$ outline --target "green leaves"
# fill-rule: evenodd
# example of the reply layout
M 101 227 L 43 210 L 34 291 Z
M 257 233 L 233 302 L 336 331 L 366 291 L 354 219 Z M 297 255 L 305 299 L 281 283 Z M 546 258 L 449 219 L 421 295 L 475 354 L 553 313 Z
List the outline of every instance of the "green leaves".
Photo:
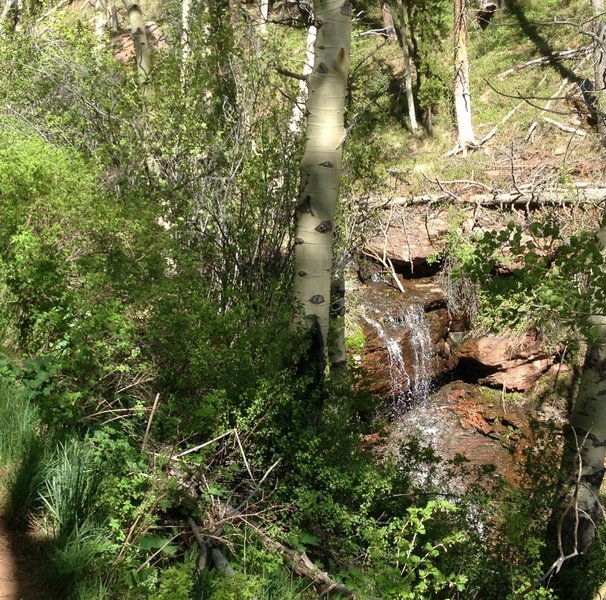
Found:
M 593 232 L 578 231 L 571 234 L 564 232 L 552 218 L 531 223 L 526 229 L 511 222 L 504 229 L 495 233 L 489 232 L 470 242 L 452 238 L 450 250 L 456 266 L 451 270 L 455 278 L 468 278 L 477 284 L 481 303 L 480 323 L 491 330 L 538 328 L 561 340 L 564 331 L 580 330 L 587 336 L 589 328 L 589 315 L 606 309 L 606 277 L 603 259 Z

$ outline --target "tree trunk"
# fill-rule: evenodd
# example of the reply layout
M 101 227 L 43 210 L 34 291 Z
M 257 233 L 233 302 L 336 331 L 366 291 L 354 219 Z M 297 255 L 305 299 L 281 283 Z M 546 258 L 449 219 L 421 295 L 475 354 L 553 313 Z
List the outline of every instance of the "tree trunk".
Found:
M 191 9 L 192 5 L 191 0 L 182 0 L 182 18 L 181 41 L 181 53 L 180 76 L 181 91 L 185 94 L 187 90 L 187 79 L 191 54 Z
M 412 62 L 410 57 L 409 42 L 409 27 L 407 13 L 403 0 L 397 0 L 399 28 L 403 54 L 404 62 L 404 78 L 405 90 L 411 129 L 413 132 L 417 132 L 418 127 L 415 104 L 412 86 Z
M 261 19 L 260 32 L 263 36 L 267 34 L 267 24 L 269 17 L 269 0 L 260 0 L 260 4 L 259 6 Z
M 118 14 L 116 6 L 116 0 L 110 0 L 110 25 L 112 33 L 118 33 L 119 29 L 118 22 Z
M 300 123 L 304 114 L 304 107 L 306 106 L 308 95 L 308 80 L 300 80 L 297 98 L 289 124 L 289 130 L 294 133 L 298 133 L 300 129 Z M 317 33 L 317 29 L 315 25 L 311 24 L 308 29 L 306 45 L 306 56 L 302 74 L 305 78 L 309 78 L 313 71 L 315 56 L 315 45 Z
M 570 476 L 566 489 L 558 523 L 556 523 L 560 554 L 566 555 L 576 552 L 584 552 L 593 540 L 602 510 L 599 503 L 599 493 L 604 474 L 604 462 L 606 446 L 606 316 L 603 303 L 598 301 L 595 314 L 591 316 L 592 335 L 586 355 L 578 393 L 570 418 L 564 461 Z M 598 236 L 598 241 L 603 259 L 606 261 L 606 210 Z
M 594 74 L 595 84 L 594 88 L 595 102 L 595 109 L 598 131 L 603 145 L 606 145 L 606 20 L 603 15 L 604 11 L 604 0 L 592 0 L 592 4 L 594 17 L 593 30 L 596 37 L 593 42 L 594 46 Z
M 147 33 L 140 6 L 138 3 L 132 0 L 124 0 L 124 5 L 128 13 L 131 32 L 135 45 L 137 72 L 137 77 L 140 90 L 143 95 L 148 95 L 153 91 L 150 84 L 151 70 L 151 55 Z
M 7 24 L 8 18 L 15 4 L 15 0 L 6 0 L 1 14 L 0 15 L 0 36 L 4 33 L 7 28 L 6 26 Z
M 95 34 L 97 38 L 102 38 L 107 28 L 108 19 L 107 16 L 107 8 L 105 0 L 96 0 L 95 5 Z
M 469 63 L 467 49 L 467 13 L 466 0 L 454 0 L 454 96 L 455 112 L 458 135 L 458 146 L 464 150 L 477 145 L 472 126 L 470 93 L 469 72 Z
M 346 134 L 344 126 L 344 110 L 350 53 L 352 4 L 349 0 L 314 0 L 314 16 L 318 29 L 314 70 L 309 78 L 307 139 L 301 165 L 300 197 L 295 216 L 296 230 L 294 261 L 294 297 L 304 317 L 295 319 L 295 323 L 303 325 L 318 338 L 312 343 L 319 343 L 325 353 L 328 339 L 333 248 L 333 237 L 337 198 L 341 174 L 342 149 Z
M 396 41 L 397 37 L 392 13 L 389 4 L 384 0 L 381 3 L 381 7 L 382 17 L 384 28 L 384 37 L 390 42 Z

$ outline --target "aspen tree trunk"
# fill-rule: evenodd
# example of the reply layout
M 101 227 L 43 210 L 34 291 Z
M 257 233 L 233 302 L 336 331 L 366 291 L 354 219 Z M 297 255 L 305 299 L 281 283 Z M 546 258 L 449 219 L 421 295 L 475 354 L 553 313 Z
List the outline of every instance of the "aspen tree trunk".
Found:
M 565 459 L 570 475 L 557 528 L 560 551 L 567 555 L 575 551 L 584 552 L 593 540 L 602 511 L 599 502 L 599 493 L 604 475 L 604 463 L 606 447 L 606 311 L 603 297 L 590 321 L 593 329 L 593 333 L 586 355 L 578 394 L 570 418 Z M 605 210 L 598 236 L 598 241 L 603 258 L 606 262 L 606 212 Z
M 594 17 L 593 27 L 593 31 L 596 37 L 594 40 L 594 70 L 596 109 L 597 126 L 601 139 L 602 144 L 606 146 L 606 19 L 604 15 L 604 0 L 592 0 L 592 5 Z
M 466 0 L 454 0 L 454 96 L 455 112 L 458 135 L 458 145 L 464 151 L 469 147 L 477 145 L 472 126 L 469 74 L 469 64 L 467 48 L 467 11 Z
M 8 18 L 15 4 L 15 0 L 6 0 L 1 14 L 0 15 L 0 35 L 2 35 L 6 29 Z
M 140 6 L 138 3 L 132 0 L 124 0 L 124 5 L 128 13 L 131 32 L 134 40 L 136 56 L 137 74 L 138 82 L 141 92 L 144 96 L 149 94 L 153 91 L 150 84 L 151 68 L 151 55 L 147 33 Z
M 96 0 L 95 5 L 95 34 L 97 38 L 102 38 L 107 28 L 108 21 L 107 8 L 105 0 Z
M 304 112 L 308 97 L 308 80 L 301 80 L 299 83 L 299 88 L 297 98 L 289 124 L 289 130 L 293 133 L 298 133 L 300 129 L 300 125 Z M 310 76 L 313 70 L 315 57 L 315 45 L 317 33 L 316 25 L 311 24 L 308 29 L 306 45 L 306 56 L 302 74 L 306 79 Z
M 388 41 L 392 42 L 396 40 L 397 38 L 395 30 L 394 20 L 392 15 L 391 8 L 387 2 L 384 0 L 381 3 L 382 18 L 385 31 L 384 35 Z
M 182 18 L 181 41 L 181 54 L 180 77 L 181 90 L 185 94 L 187 87 L 187 82 L 188 70 L 191 54 L 191 14 L 192 0 L 182 0 Z
M 407 13 L 403 0 L 397 0 L 399 28 L 401 38 L 404 63 L 404 79 L 406 96 L 411 129 L 414 133 L 418 131 L 418 125 L 416 117 L 416 112 L 413 92 L 412 87 L 412 63 L 410 58 L 409 41 L 409 27 Z
M 328 338 L 331 284 L 336 205 L 341 173 L 342 150 L 346 132 L 344 126 L 344 109 L 350 53 L 352 4 L 349 0 L 314 0 L 315 21 L 318 28 L 314 69 L 309 78 L 307 137 L 304 155 L 301 162 L 301 176 L 300 197 L 296 212 L 296 231 L 294 265 L 294 298 L 302 309 L 306 326 L 312 333 L 312 345 L 318 345 L 325 353 Z
M 261 22 L 260 31 L 262 35 L 267 35 L 267 24 L 269 16 L 269 0 L 260 0 L 260 4 L 259 8 L 260 10 Z
M 15 24 L 15 32 L 18 32 L 22 30 L 23 7 L 23 0 L 16 0 Z
M 119 29 L 118 22 L 118 14 L 116 4 L 116 0 L 110 0 L 110 25 L 112 33 L 118 33 Z

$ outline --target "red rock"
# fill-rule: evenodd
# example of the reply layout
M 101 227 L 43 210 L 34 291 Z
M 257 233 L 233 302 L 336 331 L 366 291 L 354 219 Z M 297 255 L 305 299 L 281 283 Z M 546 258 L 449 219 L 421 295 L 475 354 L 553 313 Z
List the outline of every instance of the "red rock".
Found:
M 554 361 L 554 354 L 547 351 L 543 342 L 536 332 L 530 331 L 521 336 L 489 335 L 481 338 L 475 337 L 466 339 L 459 348 L 457 355 L 459 361 L 457 369 L 459 375 L 467 381 L 480 380 L 487 385 L 498 386 L 505 386 L 508 390 L 525 391 L 532 387 L 539 377 L 549 369 Z

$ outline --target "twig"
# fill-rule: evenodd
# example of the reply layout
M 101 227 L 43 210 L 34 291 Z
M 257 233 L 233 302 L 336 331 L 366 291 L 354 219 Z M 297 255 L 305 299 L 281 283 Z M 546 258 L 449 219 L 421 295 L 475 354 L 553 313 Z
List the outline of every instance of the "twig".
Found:
M 173 459 L 179 459 L 191 453 L 195 452 L 224 438 L 234 433 L 235 430 L 232 429 L 210 440 L 199 445 L 182 452 L 174 456 L 173 455 Z
M 285 76 L 296 79 L 302 81 L 308 81 L 308 75 L 304 75 L 296 73 L 293 72 L 282 67 L 279 66 L 275 68 L 279 73 Z
M 566 77 L 561 84 L 558 89 L 539 114 L 540 118 L 545 112 L 549 110 L 552 103 L 560 94 L 563 90 L 568 84 L 568 80 Z M 533 122 L 530 126 L 525 138 L 525 142 L 526 141 L 530 140 L 538 124 L 538 118 L 533 121 Z
M 149 416 L 141 447 L 141 453 L 145 452 L 144 451 L 148 441 L 152 423 L 155 412 L 159 402 L 160 395 L 161 394 L 157 393 Z
M 237 443 L 249 476 L 255 487 L 258 487 L 256 483 L 249 464 L 247 459 L 242 445 L 240 439 L 237 429 L 233 429 Z

